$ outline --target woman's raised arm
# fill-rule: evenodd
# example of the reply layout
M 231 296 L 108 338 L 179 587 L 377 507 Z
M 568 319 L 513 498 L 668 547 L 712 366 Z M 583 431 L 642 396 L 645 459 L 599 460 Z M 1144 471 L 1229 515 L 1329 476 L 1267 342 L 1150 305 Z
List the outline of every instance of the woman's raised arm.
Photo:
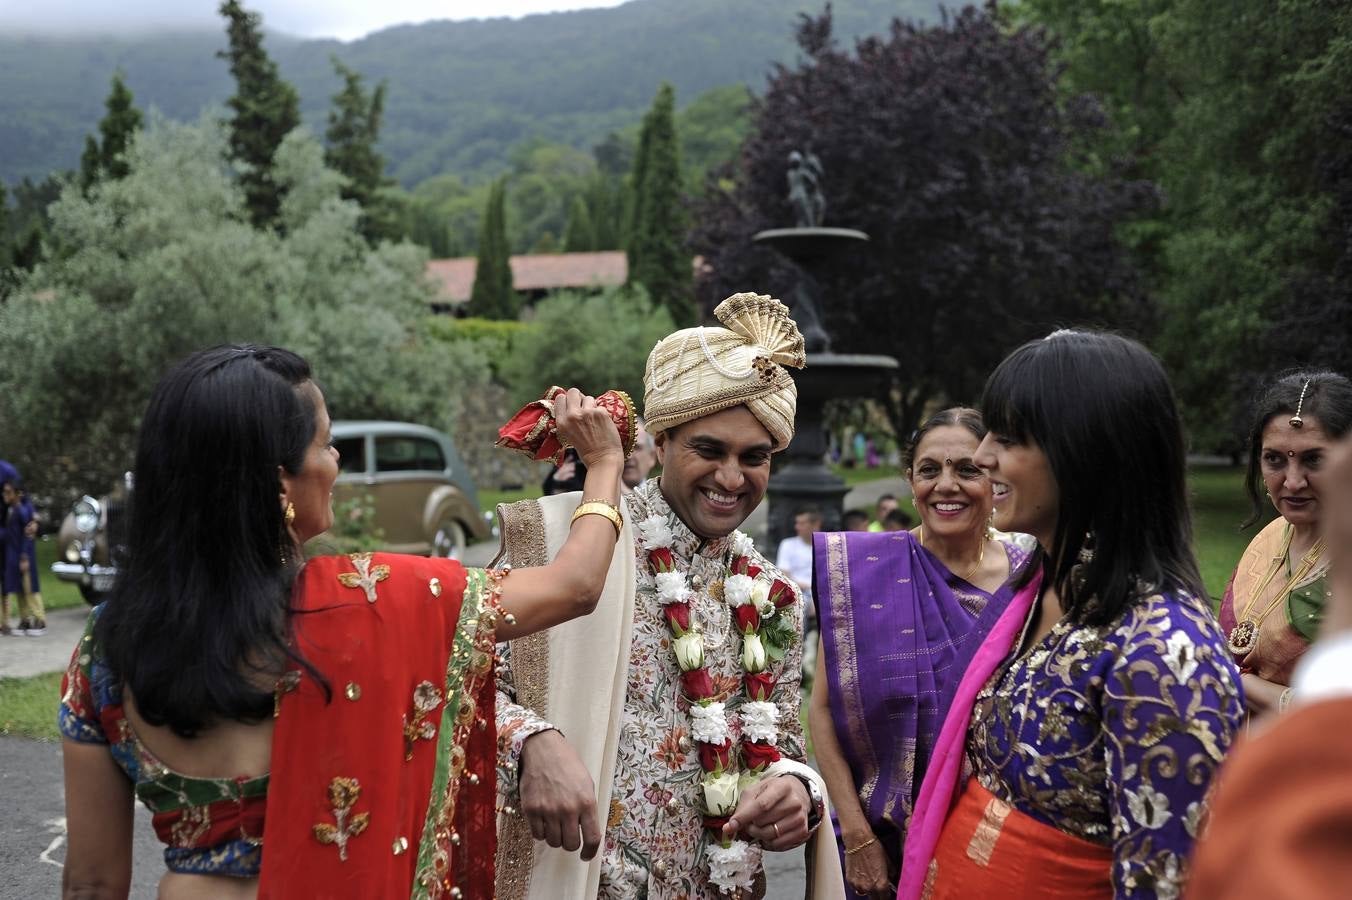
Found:
M 499 620 L 497 631 L 498 640 L 511 640 L 593 612 L 603 588 L 618 536 L 615 524 L 604 515 L 590 514 L 580 516 L 571 524 L 570 535 L 552 562 L 545 566 L 515 569 L 502 582 L 501 605 L 506 616 Z M 618 431 L 607 413 L 597 406 L 595 399 L 572 388 L 555 402 L 555 416 L 560 439 L 576 449 L 587 472 L 583 490 L 583 501 L 602 501 L 618 510 L 624 458 Z M 621 548 L 621 552 L 632 552 L 632 548 Z

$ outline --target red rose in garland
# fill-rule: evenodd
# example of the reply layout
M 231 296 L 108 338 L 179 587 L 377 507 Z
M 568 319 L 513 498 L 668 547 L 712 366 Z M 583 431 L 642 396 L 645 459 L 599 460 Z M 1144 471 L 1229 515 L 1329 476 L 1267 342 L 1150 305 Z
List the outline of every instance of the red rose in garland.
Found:
M 714 691 L 711 677 L 707 667 L 703 667 L 681 673 L 681 681 L 685 694 L 690 700 L 695 701 L 710 699 L 714 696 Z
M 727 739 L 722 745 L 716 745 L 698 742 L 701 766 L 705 772 L 720 773 L 731 768 L 734 762 L 735 754 L 731 739 Z
M 742 746 L 742 755 L 745 768 L 751 771 L 760 771 L 765 767 L 781 759 L 781 755 L 775 746 L 766 743 L 746 741 Z
M 753 603 L 747 603 L 733 610 L 738 630 L 743 634 L 749 634 L 758 630 L 760 625 L 760 615 Z
M 682 602 L 663 605 L 662 609 L 668 625 L 672 632 L 678 637 L 685 635 L 691 630 L 691 616 L 689 604 Z
M 746 673 L 743 677 L 743 686 L 748 699 L 755 701 L 769 701 L 775 685 L 776 680 L 768 669 L 759 673 Z
M 653 548 L 648 553 L 648 562 L 653 574 L 675 571 L 675 565 L 673 551 L 668 547 Z
M 776 579 L 772 584 L 769 593 L 769 598 L 778 610 L 792 605 L 796 600 L 796 596 L 791 586 L 782 579 Z

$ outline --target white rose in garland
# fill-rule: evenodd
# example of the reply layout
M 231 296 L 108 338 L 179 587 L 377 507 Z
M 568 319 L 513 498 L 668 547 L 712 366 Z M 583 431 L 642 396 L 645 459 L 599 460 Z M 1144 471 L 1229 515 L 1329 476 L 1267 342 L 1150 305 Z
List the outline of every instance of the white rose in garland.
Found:
M 755 551 L 754 541 L 747 535 L 739 530 L 733 532 L 730 538 L 732 548 L 735 556 L 743 556 L 748 557 Z
M 744 636 L 741 660 L 744 669 L 748 672 L 754 674 L 761 672 L 766 668 L 767 662 L 766 651 L 759 634 L 753 633 Z
M 757 578 L 754 583 L 751 596 L 751 601 L 756 607 L 761 619 L 771 618 L 776 612 L 776 607 L 769 597 L 771 586 L 769 582 L 762 578 Z
M 702 667 L 704 663 L 703 636 L 699 631 L 691 631 L 679 637 L 674 640 L 674 651 L 680 668 L 686 672 Z
M 738 774 L 734 771 L 727 771 L 719 775 L 708 775 L 700 782 L 703 791 L 705 811 L 712 816 L 723 817 L 730 816 L 735 810 L 740 798 L 740 784 Z

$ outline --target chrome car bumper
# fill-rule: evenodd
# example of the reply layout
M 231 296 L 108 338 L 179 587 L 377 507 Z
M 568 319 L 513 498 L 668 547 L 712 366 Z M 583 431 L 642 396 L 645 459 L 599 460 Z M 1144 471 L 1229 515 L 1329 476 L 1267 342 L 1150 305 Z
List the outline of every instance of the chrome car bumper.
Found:
M 96 591 L 103 592 L 111 590 L 117 571 L 115 567 L 93 564 L 54 562 L 51 568 L 54 575 L 61 581 L 89 585 Z

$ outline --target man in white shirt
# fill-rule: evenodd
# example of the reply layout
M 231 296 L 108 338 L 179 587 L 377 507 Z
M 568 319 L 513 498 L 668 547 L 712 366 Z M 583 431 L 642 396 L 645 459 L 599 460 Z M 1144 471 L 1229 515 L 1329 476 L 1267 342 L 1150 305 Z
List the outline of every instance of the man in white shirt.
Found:
M 812 596 L 813 534 L 822 528 L 822 515 L 816 507 L 805 507 L 796 513 L 794 522 L 795 534 L 782 540 L 779 545 L 776 560 L 776 566 L 792 577 L 799 588 L 806 604 L 810 603 Z

